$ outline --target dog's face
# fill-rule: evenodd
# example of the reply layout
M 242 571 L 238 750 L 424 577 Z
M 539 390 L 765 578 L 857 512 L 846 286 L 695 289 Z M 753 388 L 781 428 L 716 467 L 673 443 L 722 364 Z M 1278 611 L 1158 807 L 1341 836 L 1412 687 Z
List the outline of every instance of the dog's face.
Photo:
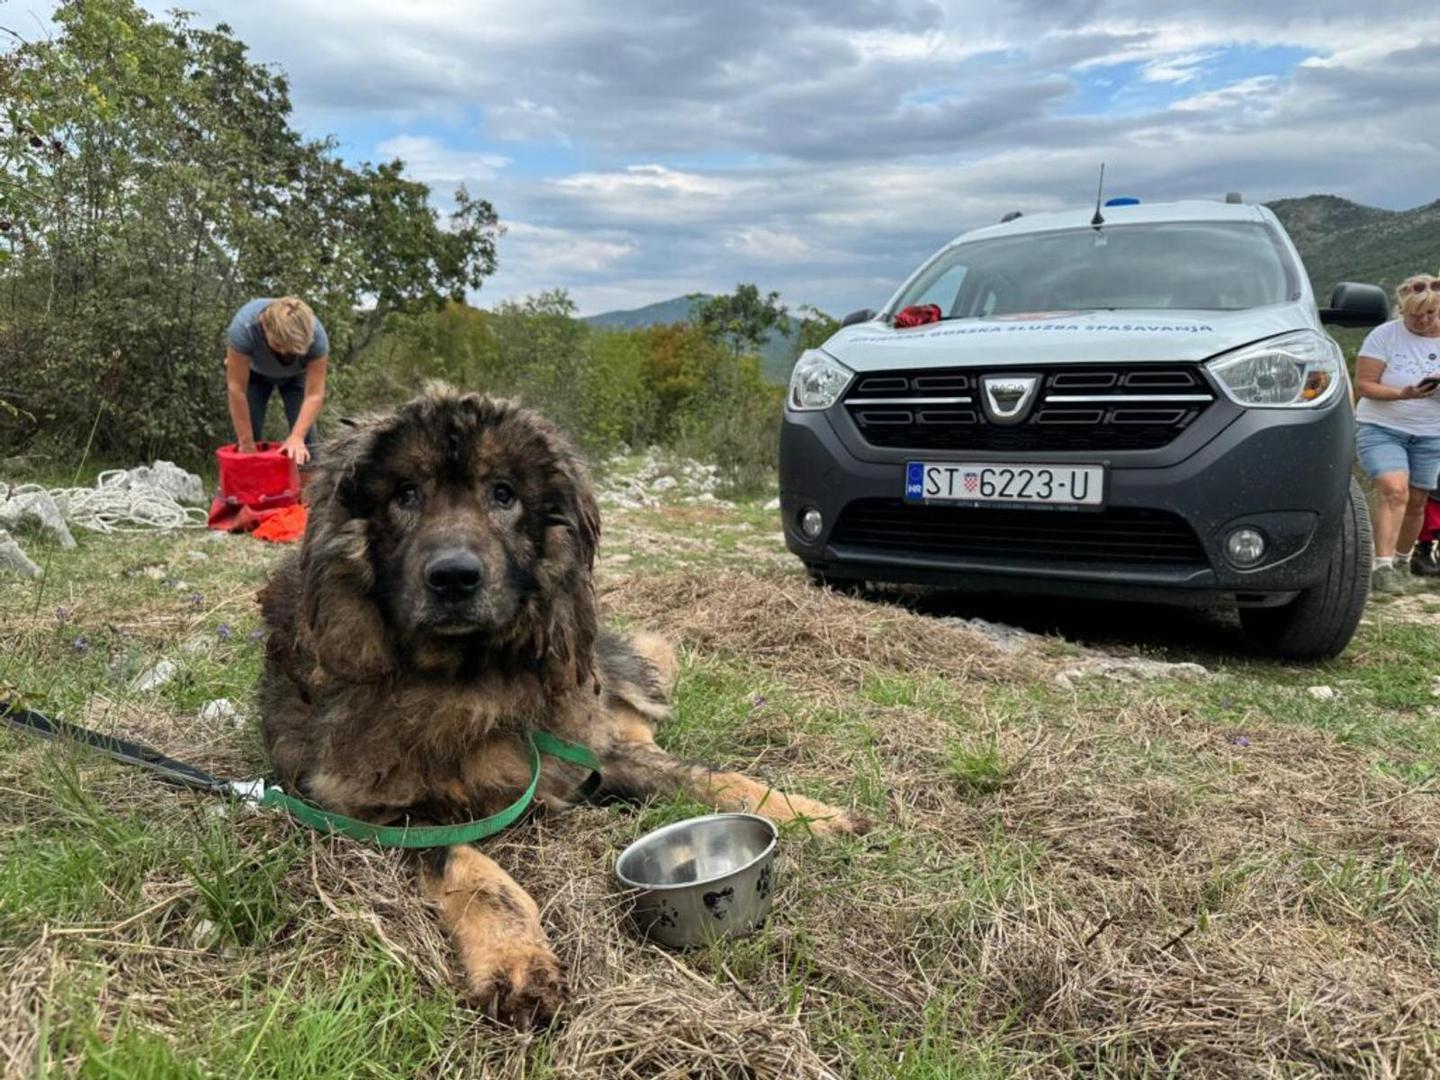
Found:
M 312 512 L 305 543 L 306 618 L 321 664 L 340 676 L 361 682 L 393 673 L 402 656 L 409 666 L 424 666 L 425 658 L 477 647 L 549 669 L 555 680 L 586 678 L 595 623 L 591 570 L 598 536 L 598 511 L 579 462 L 552 424 L 510 402 L 434 388 L 390 414 L 366 418 L 326 446 L 318 478 L 310 489 Z

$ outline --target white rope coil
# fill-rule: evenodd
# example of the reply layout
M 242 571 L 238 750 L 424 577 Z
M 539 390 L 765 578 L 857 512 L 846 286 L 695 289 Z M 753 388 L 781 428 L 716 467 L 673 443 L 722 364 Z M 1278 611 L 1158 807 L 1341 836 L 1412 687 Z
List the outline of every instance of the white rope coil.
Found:
M 169 492 L 152 486 L 132 484 L 128 470 L 109 470 L 100 474 L 95 487 L 48 488 L 35 484 L 21 484 L 12 488 L 0 483 L 0 500 L 40 492 L 50 495 L 66 523 L 100 533 L 141 532 L 159 529 L 201 528 L 207 524 L 208 514 L 205 508 L 181 505 Z

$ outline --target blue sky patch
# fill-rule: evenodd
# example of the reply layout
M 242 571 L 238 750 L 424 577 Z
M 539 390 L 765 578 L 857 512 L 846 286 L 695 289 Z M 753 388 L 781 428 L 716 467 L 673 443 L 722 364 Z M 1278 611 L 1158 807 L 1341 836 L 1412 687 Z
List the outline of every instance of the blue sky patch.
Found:
M 1056 110 L 1062 116 L 1111 116 L 1159 111 L 1181 100 L 1259 76 L 1287 77 L 1299 63 L 1315 54 L 1313 50 L 1287 46 L 1198 47 L 1193 54 L 1177 54 L 1171 61 L 1190 76 L 1182 81 L 1145 78 L 1147 68 L 1164 66 L 1164 62 L 1134 61 L 1086 68 L 1070 72 L 1078 92 Z M 1201 58 L 1190 64 L 1189 57 Z

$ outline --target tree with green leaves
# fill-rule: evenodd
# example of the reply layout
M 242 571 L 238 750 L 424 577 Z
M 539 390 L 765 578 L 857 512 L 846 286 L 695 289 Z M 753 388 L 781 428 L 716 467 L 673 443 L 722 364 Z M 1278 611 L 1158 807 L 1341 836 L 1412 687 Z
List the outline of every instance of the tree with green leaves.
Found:
M 799 310 L 800 316 L 795 346 L 795 359 L 803 351 L 819 347 L 840 328 L 840 322 L 823 311 L 812 305 L 802 305 Z
M 772 332 L 789 333 L 790 323 L 787 307 L 779 303 L 780 293 L 773 291 L 763 297 L 756 284 L 738 284 L 734 293 L 705 298 L 702 294 L 692 294 L 689 298 L 696 301 L 691 320 L 712 340 L 725 343 L 736 358 L 747 352 L 755 353 L 768 341 Z
M 21 422 L 3 425 L 0 438 L 7 446 L 41 436 L 73 444 L 93 428 L 98 449 L 117 455 L 199 457 L 225 438 L 221 368 L 224 327 L 242 301 L 256 296 L 301 295 L 320 313 L 332 337 L 332 356 L 344 360 L 397 313 L 432 310 L 477 288 L 495 268 L 496 215 L 489 203 L 460 190 L 448 223 L 430 205 L 428 187 L 405 177 L 401 161 L 352 167 L 337 159 L 333 141 L 304 139 L 293 127 L 285 75 L 252 60 L 227 26 L 199 28 L 183 12 L 158 21 L 131 0 L 74 0 L 55 9 L 53 38 L 17 44 L 0 57 L 0 161 L 6 166 L 0 187 L 0 290 L 0 399 Z

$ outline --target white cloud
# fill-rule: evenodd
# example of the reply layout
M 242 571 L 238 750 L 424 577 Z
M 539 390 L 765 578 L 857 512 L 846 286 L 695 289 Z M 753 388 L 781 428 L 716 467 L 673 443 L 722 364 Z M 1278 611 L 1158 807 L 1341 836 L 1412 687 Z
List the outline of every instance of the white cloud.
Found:
M 382 141 L 375 146 L 377 154 L 383 159 L 401 158 L 405 163 L 407 175 L 427 183 L 452 184 L 464 181 L 483 181 L 492 179 L 511 162 L 510 158 L 495 154 L 473 153 L 451 150 L 437 139 L 426 136 L 398 135 Z
M 656 164 L 636 164 L 628 166 L 623 172 L 600 173 L 590 172 L 577 174 L 554 181 L 556 186 L 576 191 L 586 191 L 608 196 L 620 194 L 633 195 L 661 193 L 688 196 L 718 197 L 733 192 L 737 186 L 734 182 L 711 176 L 675 170 Z
M 741 230 L 725 239 L 724 246 L 743 258 L 760 262 L 776 263 L 797 262 L 812 258 L 815 252 L 811 244 L 802 237 L 791 231 L 757 228 Z
M 521 222 L 511 221 L 506 224 L 506 234 L 500 240 L 501 256 L 559 275 L 570 274 L 592 274 L 605 271 L 637 249 L 634 240 L 621 234 L 591 234 Z
M 1176 102 L 1170 107 L 1174 110 L 1184 112 L 1211 112 L 1236 108 L 1247 110 L 1267 107 L 1273 98 L 1280 81 L 1277 76 L 1263 75 L 1240 80 L 1224 87 L 1194 95 Z
M 1147 82 L 1156 82 L 1182 84 L 1194 81 L 1202 75 L 1206 66 L 1214 59 L 1214 53 L 1206 52 L 1196 52 L 1154 60 L 1146 64 L 1141 71 L 1141 79 Z

